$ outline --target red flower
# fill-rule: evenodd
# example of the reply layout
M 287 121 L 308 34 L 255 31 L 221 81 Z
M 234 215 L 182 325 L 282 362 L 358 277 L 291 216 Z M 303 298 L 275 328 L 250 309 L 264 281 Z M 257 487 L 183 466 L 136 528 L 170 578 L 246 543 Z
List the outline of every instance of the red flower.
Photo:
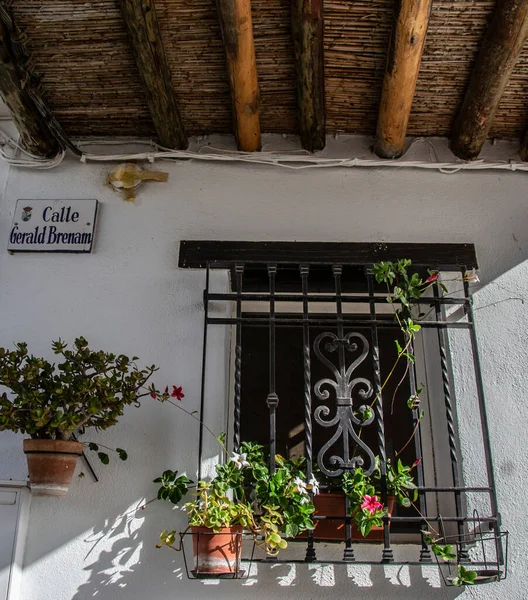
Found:
M 171 397 L 175 397 L 176 399 L 181 401 L 185 396 L 182 391 L 182 387 L 173 386 L 173 390 L 171 394 Z
M 157 394 L 155 392 L 151 392 L 150 395 L 152 398 L 157 399 Z
M 383 504 L 378 501 L 378 497 L 376 495 L 372 496 L 365 494 L 363 503 L 362 503 L 360 508 L 365 509 L 373 514 L 378 510 L 383 509 Z
M 422 459 L 421 457 L 417 459 L 416 459 L 411 468 L 415 468 L 416 467 L 421 463 Z
M 438 278 L 439 274 L 437 273 L 433 273 L 426 279 L 425 283 L 431 283 L 435 282 Z
M 170 387 L 166 386 L 164 393 L 167 394 L 169 393 L 169 388 Z

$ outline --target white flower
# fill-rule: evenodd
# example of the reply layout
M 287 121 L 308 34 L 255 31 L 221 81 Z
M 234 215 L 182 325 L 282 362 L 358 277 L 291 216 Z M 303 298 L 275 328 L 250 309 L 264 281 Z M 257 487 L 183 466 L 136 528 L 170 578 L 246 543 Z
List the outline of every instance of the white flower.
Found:
M 298 477 L 296 477 L 293 482 L 295 486 L 295 491 L 296 491 L 300 494 L 305 494 L 307 490 L 306 489 L 306 484 L 303 480 Z
M 247 455 L 248 454 L 244 453 L 239 454 L 235 452 L 233 452 L 232 456 L 229 461 L 234 463 L 237 469 L 241 469 L 245 467 L 249 467 L 251 465 L 250 464 L 247 460 Z
M 303 495 L 300 500 L 300 504 L 305 504 L 310 502 L 310 500 L 308 496 Z
M 467 271 L 465 272 L 463 280 L 468 282 L 471 283 L 478 283 L 481 281 L 480 280 L 477 273 L 475 268 L 474 267 L 471 271 Z
M 313 475 L 312 476 L 308 483 L 311 488 L 313 495 L 315 495 L 319 494 L 319 483 L 315 478 Z

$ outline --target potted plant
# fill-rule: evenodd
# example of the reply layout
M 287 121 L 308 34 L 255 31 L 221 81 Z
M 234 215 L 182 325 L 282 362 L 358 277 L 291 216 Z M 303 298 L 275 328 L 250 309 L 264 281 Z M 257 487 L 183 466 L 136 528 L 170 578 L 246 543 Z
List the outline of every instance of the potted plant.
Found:
M 0 387 L 8 388 L 0 396 L 0 428 L 29 435 L 23 442 L 28 464 L 31 491 L 35 494 L 62 497 L 66 495 L 78 458 L 83 453 L 83 444 L 76 439 L 76 434 L 81 434 L 88 428 L 106 429 L 116 424 L 126 405 L 137 404 L 142 396 L 150 395 L 161 401 L 171 396 L 167 389 L 161 393 L 151 384 L 147 389 L 146 384 L 157 368 L 153 366 L 140 370 L 136 365 L 137 356 L 131 359 L 126 356 L 91 350 L 84 338 L 78 337 L 71 351 L 60 339 L 52 344 L 53 352 L 63 360 L 56 365 L 43 358 L 28 354 L 27 343 L 17 343 L 14 350 L 0 349 Z M 85 444 L 97 452 L 104 465 L 110 460 L 107 453 L 99 451 L 97 443 Z M 128 454 L 122 449 L 116 448 L 119 457 L 124 461 Z
M 350 513 L 356 523 L 357 529 L 363 537 L 368 537 L 372 539 L 381 539 L 383 528 L 383 517 L 387 515 L 390 519 L 396 504 L 408 508 L 417 500 L 418 492 L 417 487 L 411 474 L 412 470 L 420 463 L 420 459 L 414 462 L 412 466 L 405 466 L 399 458 L 395 469 L 389 460 L 388 462 L 386 483 L 387 487 L 387 507 L 381 502 L 380 483 L 379 456 L 376 460 L 378 466 L 371 477 L 366 476 L 363 467 L 357 467 L 353 473 L 345 473 L 342 478 L 342 488 L 349 501 Z
M 166 545 L 177 551 L 181 550 L 183 537 L 190 528 L 193 539 L 196 570 L 197 574 L 235 574 L 240 556 L 241 532 L 245 530 L 252 535 L 257 545 L 263 548 L 268 555 L 275 556 L 288 545 L 285 538 L 293 537 L 314 526 L 311 518 L 314 508 L 308 492 L 317 493 L 318 485 L 314 478 L 308 483 L 301 468 L 303 460 L 286 460 L 279 455 L 275 455 L 276 469 L 271 472 L 261 445 L 246 442 L 241 445 L 239 453 L 233 453 L 227 462 L 216 467 L 216 476 L 210 481 L 199 481 L 196 487 L 196 499 L 185 504 L 189 523 L 187 530 L 179 534 L 180 543 L 176 545 L 177 531 L 165 531 L 161 532 L 159 547 Z M 163 484 L 158 493 L 159 498 L 178 504 L 189 487 L 189 479 L 167 470 L 162 477 L 154 481 Z

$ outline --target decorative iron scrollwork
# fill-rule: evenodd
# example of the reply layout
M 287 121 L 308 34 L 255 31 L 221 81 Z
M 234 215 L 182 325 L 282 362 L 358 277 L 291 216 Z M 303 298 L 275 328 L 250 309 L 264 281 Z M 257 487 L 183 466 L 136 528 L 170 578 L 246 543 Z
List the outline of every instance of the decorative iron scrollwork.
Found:
M 336 411 L 334 416 L 330 418 L 331 409 L 327 404 L 319 405 L 314 412 L 315 421 L 320 425 L 327 428 L 337 426 L 336 431 L 320 450 L 317 457 L 317 463 L 322 473 L 330 477 L 336 477 L 359 466 L 364 468 L 367 475 L 371 475 L 375 468 L 375 457 L 373 452 L 357 434 L 354 426 L 360 428 L 370 425 L 374 420 L 374 411 L 366 404 L 361 405 L 354 411 L 354 395 L 364 402 L 373 396 L 373 385 L 368 379 L 361 377 L 351 378 L 357 368 L 369 355 L 369 343 L 362 334 L 355 332 L 348 333 L 341 338 L 330 332 L 323 332 L 314 341 L 314 351 L 318 359 L 332 371 L 334 378 L 323 378 L 315 384 L 314 391 L 317 398 L 326 402 L 330 397 L 330 391 L 324 387 L 333 388 L 336 396 Z M 341 437 L 343 444 L 343 456 L 331 455 L 327 459 L 326 455 Z M 325 351 L 330 354 L 338 351 L 338 367 L 323 354 L 322 350 L 323 342 Z M 347 368 L 346 353 L 360 353 Z M 367 465 L 363 455 L 355 453 L 361 448 L 367 460 Z M 351 457 L 349 452 L 352 444 L 355 455 Z M 327 464 L 335 466 L 335 470 L 328 468 Z

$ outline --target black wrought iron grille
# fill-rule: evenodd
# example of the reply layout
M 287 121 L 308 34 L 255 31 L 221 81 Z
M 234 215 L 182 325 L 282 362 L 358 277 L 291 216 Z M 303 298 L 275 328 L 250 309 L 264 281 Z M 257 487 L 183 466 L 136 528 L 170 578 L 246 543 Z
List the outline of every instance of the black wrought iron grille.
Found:
M 304 449 L 308 479 L 315 470 L 331 479 L 362 465 L 368 475 L 375 470 L 375 457 L 379 455 L 382 501 L 387 505 L 387 443 L 386 431 L 390 415 L 384 405 L 392 401 L 382 388 L 384 377 L 379 338 L 388 330 L 398 335 L 399 326 L 387 313 L 387 291 L 376 283 L 371 269 L 375 261 L 411 257 L 416 270 L 432 269 L 455 274 L 460 289 L 454 294 L 445 294 L 435 282 L 431 295 L 420 300 L 422 336 L 436 347 L 420 356 L 430 374 L 437 366 L 437 374 L 428 385 L 429 409 L 441 418 L 420 419 L 421 405 L 410 410 L 413 432 L 412 444 L 415 457 L 423 458 L 416 468 L 418 491 L 417 511 L 385 517 L 379 562 L 394 562 L 393 532 L 397 525 L 414 525 L 414 539 L 420 543 L 415 560 L 406 563 L 431 563 L 432 556 L 420 530 L 438 522 L 457 541 L 458 561 L 470 561 L 471 532 L 483 527 L 491 532 L 498 563 L 502 563 L 503 553 L 483 385 L 480 368 L 469 283 L 463 274 L 477 264 L 472 245 L 279 244 L 244 244 L 212 242 L 182 242 L 179 265 L 206 269 L 204 345 L 202 381 L 201 421 L 205 421 L 205 381 L 207 334 L 210 326 L 228 326 L 234 329 L 234 375 L 232 447 L 237 450 L 241 442 L 244 329 L 257 326 L 266 329 L 268 341 L 267 388 L 262 400 L 266 407 L 271 470 L 277 448 L 277 425 L 280 414 L 281 399 L 277 387 L 277 371 L 289 366 L 277 360 L 277 333 L 281 327 L 297 328 L 302 334 L 302 390 Z M 476 412 L 472 427 L 478 423 L 481 431 L 484 472 L 482 485 L 464 485 L 457 428 L 455 390 L 450 362 L 449 337 L 452 330 L 466 333 L 474 370 Z M 343 516 L 317 515 L 315 520 L 340 519 L 345 524 L 343 562 L 356 561 L 353 525 L 347 501 Z M 227 269 L 231 274 L 231 293 L 216 293 L 209 289 L 211 268 Z M 411 397 L 417 393 L 420 351 L 414 348 L 418 364 L 411 364 L 404 383 Z M 306 539 L 305 561 L 317 561 L 316 541 L 310 531 Z M 209 310 L 214 302 L 231 303 L 233 315 L 219 317 Z M 326 440 L 314 449 L 314 427 L 328 431 Z M 314 381 L 313 374 L 316 361 L 326 368 L 326 376 Z M 357 375 L 361 363 L 369 364 L 371 376 Z M 361 406 L 368 406 L 373 401 L 373 413 L 363 419 Z M 277 306 L 299 306 L 301 311 L 277 310 Z M 265 304 L 266 311 L 247 310 L 256 303 Z M 448 478 L 437 476 L 448 460 Z M 362 433 L 370 428 L 375 434 L 368 443 Z M 438 452 L 438 440 L 444 440 L 445 457 Z M 333 312 L 322 314 L 319 307 L 333 305 Z M 199 441 L 201 462 L 203 431 Z

